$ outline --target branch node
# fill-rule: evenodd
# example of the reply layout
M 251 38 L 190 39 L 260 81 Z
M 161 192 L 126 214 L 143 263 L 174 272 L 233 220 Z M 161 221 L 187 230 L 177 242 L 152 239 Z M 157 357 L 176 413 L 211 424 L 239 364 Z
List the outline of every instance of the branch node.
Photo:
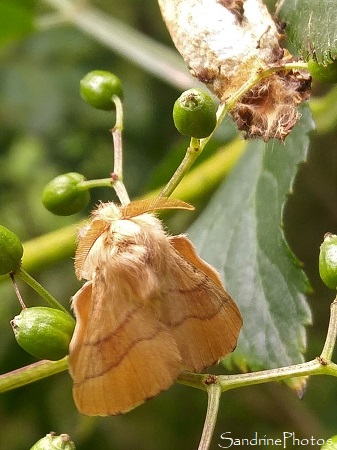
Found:
M 329 364 L 329 360 L 323 357 L 319 356 L 315 358 L 317 359 L 316 360 L 320 363 L 319 364 L 323 366 L 327 366 Z
M 209 374 L 204 382 L 206 385 L 210 385 L 218 383 L 217 382 L 217 376 L 212 374 Z

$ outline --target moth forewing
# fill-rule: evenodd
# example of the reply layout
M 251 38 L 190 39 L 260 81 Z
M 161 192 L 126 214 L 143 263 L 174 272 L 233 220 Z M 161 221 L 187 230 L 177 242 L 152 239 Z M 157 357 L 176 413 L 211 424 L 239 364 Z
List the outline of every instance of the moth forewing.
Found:
M 126 412 L 170 386 L 181 371 L 181 358 L 174 338 L 167 327 L 159 321 L 156 310 L 160 284 L 157 259 L 158 249 L 153 249 L 152 260 L 145 264 L 144 256 L 152 250 L 143 247 L 144 242 L 151 242 L 156 235 L 159 241 L 153 244 L 160 247 L 162 236 L 166 239 L 164 232 L 156 229 L 157 219 L 147 214 L 134 219 L 144 225 L 130 242 L 130 235 L 127 242 L 118 235 L 106 252 L 110 253 L 114 250 L 114 257 L 105 260 L 104 267 L 99 268 L 93 273 L 92 292 L 88 301 L 89 289 L 82 289 L 75 295 L 73 303 L 78 324 L 78 328 L 71 343 L 69 361 L 71 373 L 74 380 L 74 399 L 79 410 L 88 415 L 112 415 Z M 82 302 L 91 306 L 82 308 Z
M 83 229 L 80 233 L 78 239 L 78 243 L 75 255 L 75 273 L 78 279 L 90 279 L 89 275 L 84 270 L 85 263 L 88 255 L 96 241 L 103 233 L 107 228 L 107 223 L 101 220 L 93 220 L 91 224 Z
M 73 341 L 69 359 L 71 371 L 74 381 L 73 392 L 76 405 L 81 412 L 87 415 L 113 415 L 127 412 L 170 386 L 178 375 L 180 371 L 180 356 L 175 341 L 162 324 L 154 319 L 151 313 L 138 305 L 133 307 L 126 297 L 129 293 L 122 289 L 119 293 L 119 302 L 110 302 L 99 307 L 91 304 L 90 319 L 82 341 Z M 109 296 L 118 294 L 107 285 L 107 291 L 101 292 L 94 287 L 92 301 L 100 300 L 105 295 Z M 80 321 L 83 310 L 77 308 L 77 312 Z M 97 323 L 101 323 L 101 329 L 97 331 Z M 82 301 L 80 297 L 76 300 Z
M 77 292 L 73 297 L 71 305 L 74 311 L 76 318 L 76 326 L 72 338 L 69 349 L 69 365 L 71 374 L 73 369 L 77 371 L 84 371 L 86 368 L 86 364 L 82 367 L 76 366 L 75 369 L 73 362 L 77 360 L 79 351 L 81 350 L 81 346 L 84 341 L 88 326 L 89 315 L 92 307 L 92 282 L 87 281 Z
M 198 256 L 189 240 L 184 236 L 177 236 L 173 242 L 179 242 L 180 252 L 176 247 L 172 254 L 169 275 L 166 279 L 166 284 L 163 290 L 167 293 L 161 304 L 162 308 L 162 320 L 170 329 L 176 340 L 182 359 L 183 369 L 193 371 L 200 371 L 214 364 L 231 352 L 235 349 L 238 337 L 242 324 L 242 318 L 238 308 L 233 300 L 225 290 L 216 271 Z

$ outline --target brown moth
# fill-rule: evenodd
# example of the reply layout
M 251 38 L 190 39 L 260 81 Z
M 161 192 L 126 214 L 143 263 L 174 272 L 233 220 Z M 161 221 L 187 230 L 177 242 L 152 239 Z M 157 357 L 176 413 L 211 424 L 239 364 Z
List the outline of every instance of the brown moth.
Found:
M 187 65 L 191 73 L 210 88 L 222 102 L 226 102 L 229 97 L 243 86 L 253 75 L 271 67 L 282 67 L 285 63 L 294 62 L 293 56 L 287 51 L 283 49 L 280 42 L 283 38 L 282 27 L 274 21 L 262 0 L 158 0 L 162 15 L 174 43 Z M 280 70 L 263 79 L 252 89 L 243 96 L 230 113 L 236 122 L 239 129 L 244 131 L 247 138 L 259 137 L 266 141 L 272 138 L 284 140 L 295 124 L 299 116 L 298 105 L 309 98 L 311 77 L 308 72 L 299 70 Z
M 75 295 L 72 302 L 77 321 L 69 352 L 69 367 L 74 382 L 73 389 L 74 400 L 80 412 L 87 415 L 114 415 L 126 412 L 171 386 L 182 370 L 198 372 L 213 364 L 235 349 L 242 322 L 241 316 L 237 306 L 225 290 L 217 272 L 197 255 L 192 244 L 185 235 L 171 236 L 167 235 L 161 222 L 152 212 L 161 209 L 194 209 L 191 205 L 181 201 L 167 198 L 158 198 L 150 201 L 137 201 L 123 207 L 110 203 L 101 204 L 93 213 L 91 222 L 80 234 L 75 260 L 76 277 L 88 280 Z

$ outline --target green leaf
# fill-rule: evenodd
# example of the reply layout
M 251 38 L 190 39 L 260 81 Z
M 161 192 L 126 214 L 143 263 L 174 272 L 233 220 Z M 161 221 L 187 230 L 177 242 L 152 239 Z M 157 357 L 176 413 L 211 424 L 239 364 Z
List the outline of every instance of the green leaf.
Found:
M 272 140 L 267 144 L 257 140 L 250 142 L 246 151 L 206 208 L 190 229 L 188 233 L 203 258 L 219 270 L 228 291 L 240 308 L 244 322 L 236 351 L 225 361 L 236 364 L 244 370 L 248 366 L 253 370 L 278 367 L 302 362 L 306 344 L 305 325 L 310 324 L 311 314 L 304 295 L 309 289 L 309 283 L 298 262 L 286 243 L 282 228 L 282 213 L 287 197 L 292 190 L 292 186 L 300 163 L 306 160 L 309 142 L 307 134 L 312 128 L 311 114 L 307 106 L 302 109 L 302 118 L 283 144 Z
M 21 38 L 26 35 L 32 32 L 34 28 L 33 22 L 34 16 L 34 0 L 29 0 L 25 1 L 21 0 L 1 0 L 0 5 L 0 45 L 17 38 Z
M 277 12 L 279 18 L 287 24 L 286 33 L 290 43 L 294 45 L 300 55 L 307 59 L 310 55 L 314 54 L 319 63 L 326 64 L 337 58 L 337 9 L 335 0 L 286 0 L 281 1 Z

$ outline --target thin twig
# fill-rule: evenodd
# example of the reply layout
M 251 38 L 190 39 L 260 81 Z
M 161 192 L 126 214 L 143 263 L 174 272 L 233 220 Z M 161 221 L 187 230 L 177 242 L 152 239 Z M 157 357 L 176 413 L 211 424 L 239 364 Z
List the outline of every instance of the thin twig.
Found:
M 216 381 L 208 386 L 208 400 L 207 411 L 202 434 L 198 449 L 199 450 L 209 450 L 211 443 L 217 418 L 219 408 L 221 393 L 221 387 Z
M 22 309 L 26 309 L 26 306 L 21 295 L 20 291 L 16 282 L 15 277 L 13 273 L 10 273 L 10 277 L 12 281 L 16 295 L 22 308 Z
M 159 195 L 159 197 L 169 197 L 176 188 L 180 183 L 187 173 L 194 162 L 200 154 L 200 142 L 198 139 L 192 138 L 190 144 L 182 161 L 167 184 L 162 190 Z
M 322 361 L 329 361 L 331 360 L 336 341 L 337 333 L 337 296 L 330 306 L 330 319 L 325 343 L 322 351 L 320 357 Z
M 20 268 L 16 273 L 17 277 L 18 276 L 24 281 L 42 297 L 52 308 L 58 309 L 68 314 L 70 313 L 39 283 L 32 277 L 22 268 Z
M 116 110 L 116 123 L 112 131 L 112 135 L 114 143 L 114 169 L 111 175 L 113 186 L 117 195 L 122 206 L 124 206 L 130 203 L 130 199 L 124 184 L 123 181 L 123 145 L 122 141 L 123 121 L 123 106 L 121 101 L 118 96 L 113 96 L 112 100 L 115 104 Z
M 67 357 L 65 357 L 62 359 L 57 361 L 53 361 L 43 360 L 13 371 L 7 373 L 0 376 L 0 393 L 5 392 L 9 390 L 23 386 L 66 370 L 68 366 Z
M 116 109 L 116 122 L 114 127 L 112 130 L 112 134 L 114 142 L 114 172 L 121 180 L 123 175 L 123 150 L 122 137 L 124 116 L 123 111 L 123 105 L 121 99 L 117 96 L 113 96 L 113 101 L 115 105 Z

